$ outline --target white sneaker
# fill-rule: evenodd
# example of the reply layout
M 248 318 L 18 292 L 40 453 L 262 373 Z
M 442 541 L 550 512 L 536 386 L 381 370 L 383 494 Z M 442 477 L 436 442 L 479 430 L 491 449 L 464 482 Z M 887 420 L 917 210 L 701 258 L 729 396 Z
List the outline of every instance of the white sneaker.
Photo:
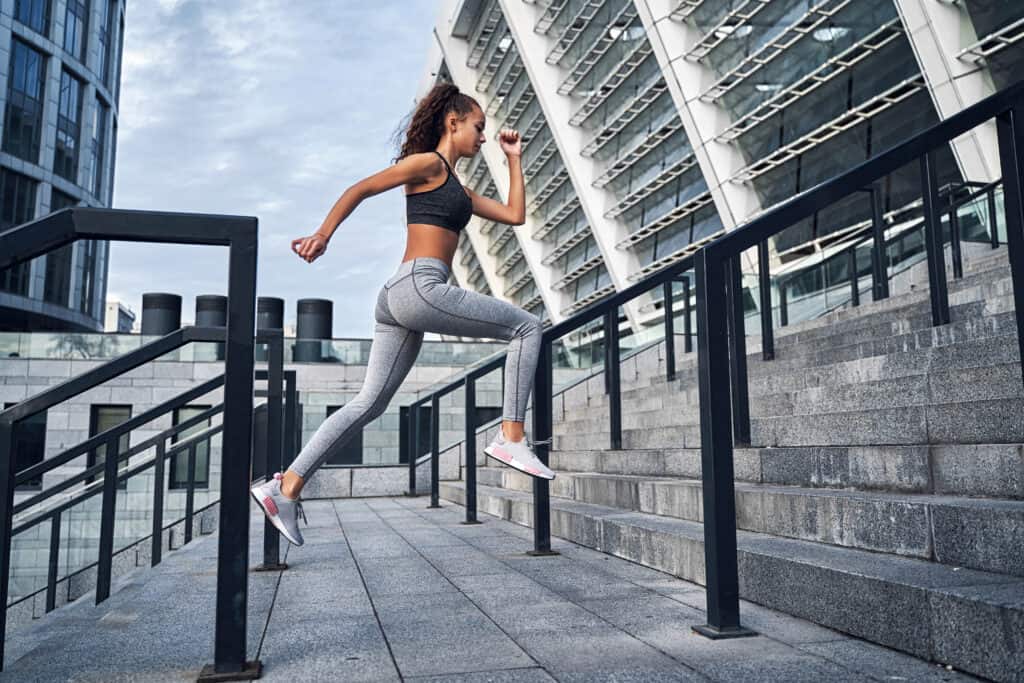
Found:
M 551 480 L 555 478 L 555 473 L 542 463 L 534 453 L 526 435 L 521 441 L 510 441 L 505 438 L 500 425 L 495 438 L 484 450 L 484 454 L 518 470 L 535 477 Z M 548 444 L 551 440 L 549 439 L 538 443 Z
M 281 489 L 282 474 L 278 471 L 267 482 L 250 487 L 250 494 L 265 513 L 272 523 L 288 541 L 295 545 L 300 546 L 305 542 L 299 529 L 297 519 L 300 514 L 304 522 L 308 525 L 300 499 L 291 499 L 284 495 Z

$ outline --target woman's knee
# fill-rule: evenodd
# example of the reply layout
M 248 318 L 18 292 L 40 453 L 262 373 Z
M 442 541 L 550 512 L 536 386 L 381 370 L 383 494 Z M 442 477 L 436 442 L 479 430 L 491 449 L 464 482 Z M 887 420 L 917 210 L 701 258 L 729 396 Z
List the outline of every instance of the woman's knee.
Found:
M 526 315 L 523 321 L 518 325 L 516 330 L 517 336 L 524 337 L 541 336 L 543 333 L 543 323 L 539 317 L 531 313 L 524 311 Z

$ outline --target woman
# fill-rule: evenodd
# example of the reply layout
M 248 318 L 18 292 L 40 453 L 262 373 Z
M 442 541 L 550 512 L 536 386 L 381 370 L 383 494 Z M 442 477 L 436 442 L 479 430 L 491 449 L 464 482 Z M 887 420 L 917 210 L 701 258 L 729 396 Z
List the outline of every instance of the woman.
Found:
M 284 474 L 277 473 L 266 483 L 252 487 L 251 494 L 278 529 L 292 544 L 303 544 L 296 517 L 302 511 L 299 494 L 313 472 L 365 424 L 382 414 L 416 359 L 425 332 L 500 339 L 509 342 L 505 368 L 505 388 L 502 423 L 493 441 L 483 451 L 489 456 L 535 477 L 554 479 L 554 473 L 535 456 L 524 434 L 525 413 L 542 340 L 542 325 L 538 317 L 504 301 L 446 284 L 460 233 L 472 215 L 519 226 L 525 221 L 524 183 L 521 166 L 521 144 L 517 130 L 501 130 L 498 141 L 507 158 L 511 180 L 508 205 L 480 196 L 461 185 L 452 168 L 461 157 L 473 157 L 485 141 L 485 115 L 477 102 L 449 83 L 435 86 L 414 111 L 396 164 L 347 188 L 335 204 L 319 229 L 312 235 L 292 241 L 293 252 L 310 263 L 324 253 L 334 231 L 362 200 L 400 185 L 405 185 L 408 229 L 405 253 L 396 273 L 385 282 L 378 295 L 375 310 L 375 330 L 364 382 L 356 397 L 325 420 Z

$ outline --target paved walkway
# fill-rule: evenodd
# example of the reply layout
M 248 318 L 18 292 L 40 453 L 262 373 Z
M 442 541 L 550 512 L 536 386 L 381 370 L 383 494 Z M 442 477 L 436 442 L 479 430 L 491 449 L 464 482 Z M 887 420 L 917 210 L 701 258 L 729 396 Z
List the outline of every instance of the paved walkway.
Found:
M 524 681 L 962 681 L 974 679 L 750 603 L 741 603 L 744 624 L 761 632 L 759 637 L 713 642 L 690 632 L 690 625 L 703 622 L 704 594 L 701 586 L 555 538 L 552 543 L 561 556 L 529 557 L 533 530 L 481 514 L 482 525 L 461 525 L 465 509 L 445 502 L 441 509 L 427 509 L 428 497 L 310 501 L 304 504 L 311 525 L 303 528 L 306 545 L 287 548 L 288 571 L 249 574 L 248 649 L 263 662 L 263 681 L 322 681 Z M 202 666 L 213 661 L 216 535 L 210 535 L 170 554 L 157 569 L 144 569 L 123 580 L 109 600 L 96 607 L 88 596 L 9 636 L 6 669 L 0 681 L 194 681 Z M 262 551 L 262 517 L 254 514 L 251 536 L 253 566 Z

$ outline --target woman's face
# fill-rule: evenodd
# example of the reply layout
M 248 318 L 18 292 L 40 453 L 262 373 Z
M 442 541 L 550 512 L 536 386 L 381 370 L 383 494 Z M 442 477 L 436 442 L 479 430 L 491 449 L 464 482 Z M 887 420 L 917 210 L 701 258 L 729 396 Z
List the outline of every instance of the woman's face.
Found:
M 460 156 L 473 157 L 479 150 L 481 145 L 487 141 L 484 131 L 485 127 L 485 115 L 479 107 L 474 107 L 472 111 L 461 121 L 453 117 L 455 125 L 455 131 L 451 135 Z

